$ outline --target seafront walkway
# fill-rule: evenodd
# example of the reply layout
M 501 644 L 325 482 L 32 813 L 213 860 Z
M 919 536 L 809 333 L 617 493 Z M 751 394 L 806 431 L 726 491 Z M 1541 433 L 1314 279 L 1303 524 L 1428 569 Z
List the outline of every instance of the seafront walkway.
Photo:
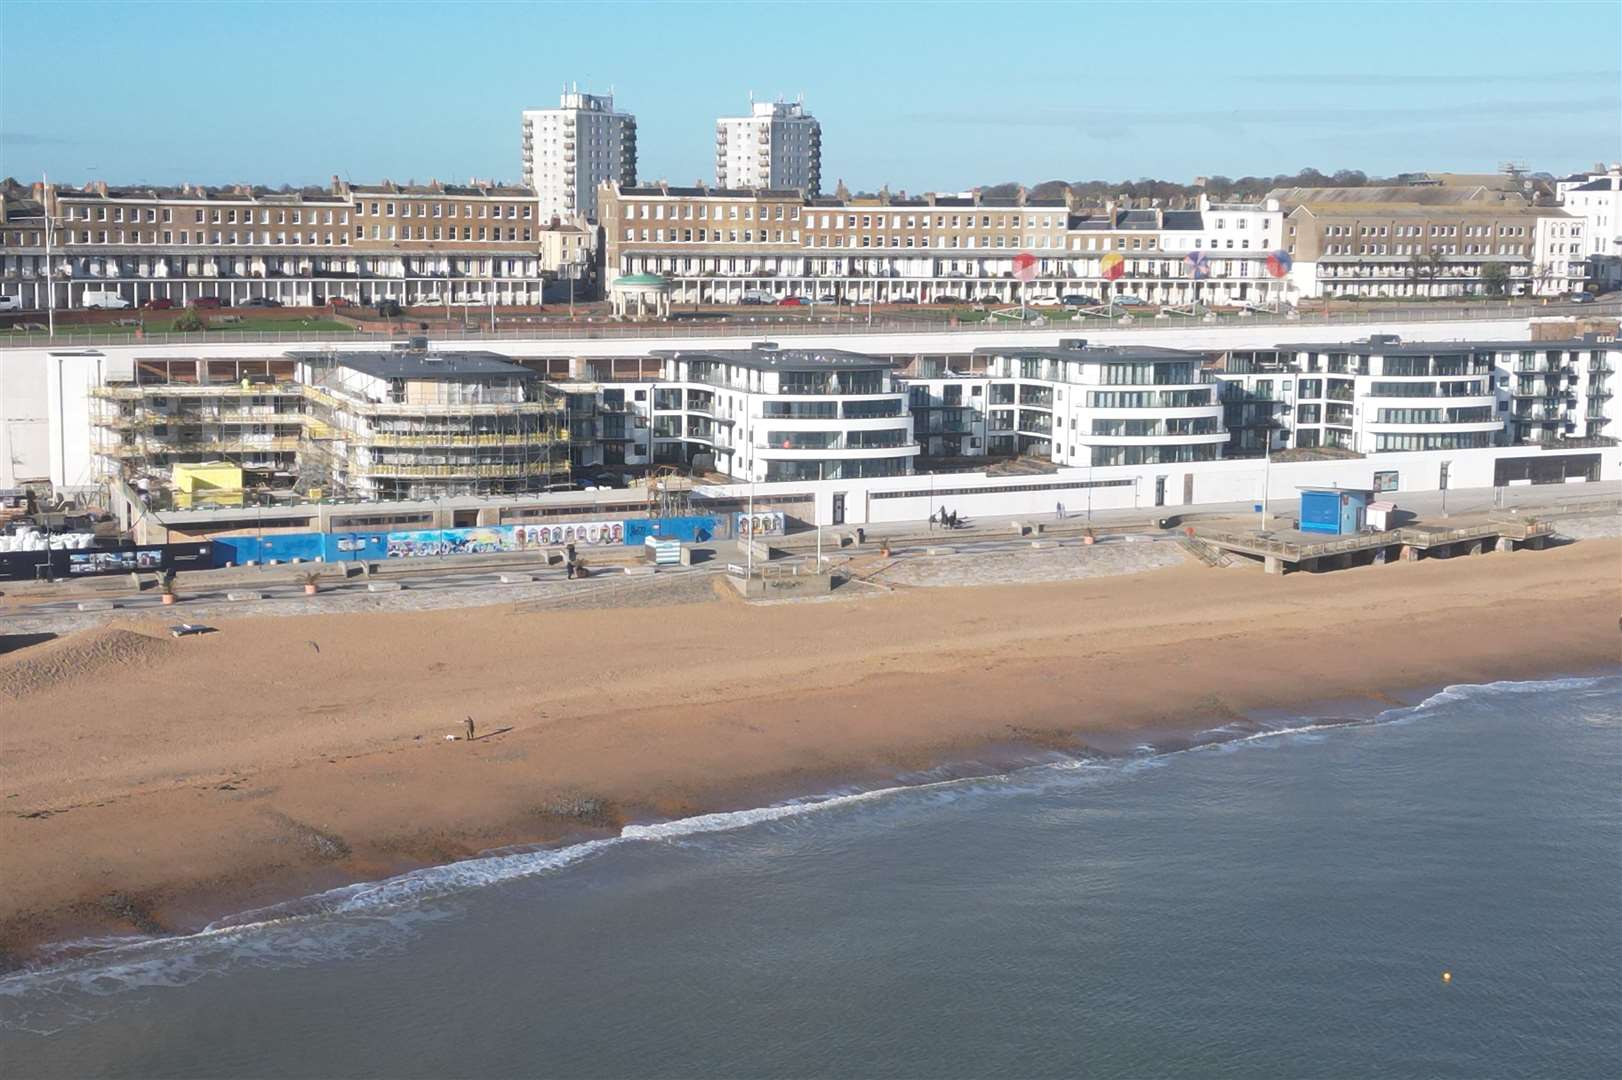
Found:
M 9 585 L 0 591 L 0 633 L 61 633 L 121 617 L 157 614 L 179 623 L 246 615 L 277 615 L 509 605 L 521 610 L 683 603 L 707 598 L 718 576 L 745 560 L 735 541 L 695 545 L 693 566 L 660 568 L 655 576 L 633 548 L 585 553 L 595 572 L 585 580 L 569 580 L 561 566 L 540 563 L 533 554 L 395 561 L 378 564 L 379 573 L 367 574 L 356 564 L 313 564 L 189 572 L 180 576 L 181 603 L 165 607 L 155 587 L 137 588 L 127 576 Z M 1184 540 L 1184 529 L 1259 530 L 1262 518 L 1248 502 L 1151 508 L 974 519 L 953 530 L 918 520 L 865 526 L 860 544 L 854 527 L 822 529 L 822 551 L 826 567 L 880 586 L 1009 584 L 1144 572 L 1181 562 L 1186 551 L 1200 558 L 1199 545 Z M 1487 516 L 1553 518 L 1559 534 L 1580 537 L 1621 535 L 1622 485 L 1612 483 L 1450 491 L 1444 512 L 1441 493 L 1394 497 L 1399 506 L 1432 527 L 1469 523 Z M 769 539 L 772 569 L 802 574 L 815 566 L 817 530 L 807 529 Z M 1297 513 L 1294 500 L 1277 500 L 1269 508 L 1268 531 L 1289 531 Z M 303 576 L 321 574 L 317 595 L 304 595 Z
M 1252 501 L 1165 507 L 1137 507 L 1089 512 L 1069 506 L 1062 517 L 1052 511 L 1045 514 L 986 517 L 967 520 L 956 529 L 930 525 L 927 520 L 863 525 L 864 548 L 875 548 L 886 540 L 894 547 L 958 547 L 986 540 L 1016 539 L 1016 523 L 1027 530 L 1018 538 L 1027 542 L 1082 537 L 1090 527 L 1097 534 L 1160 533 L 1159 521 L 1167 520 L 1173 530 L 1205 521 L 1232 521 L 1248 518 L 1258 530 L 1265 526 Z M 1388 496 L 1403 509 L 1432 524 L 1456 516 L 1491 513 L 1563 515 L 1622 511 L 1622 483 L 1602 483 L 1463 489 L 1407 495 L 1399 492 Z M 770 540 L 771 547 L 795 554 L 808 554 L 816 549 L 816 530 L 808 529 Z M 1288 528 L 1298 516 L 1296 499 L 1276 499 L 1269 502 L 1266 529 Z M 841 550 L 835 534 L 850 542 L 857 526 L 824 526 L 823 551 L 829 555 Z

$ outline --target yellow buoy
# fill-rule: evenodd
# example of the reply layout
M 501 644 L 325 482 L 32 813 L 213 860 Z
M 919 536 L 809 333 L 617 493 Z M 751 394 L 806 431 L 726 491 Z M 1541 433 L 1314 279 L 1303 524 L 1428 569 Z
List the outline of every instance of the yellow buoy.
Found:
M 1450 984 L 1451 982 L 1452 976 L 1450 971 L 1444 971 L 1442 974 L 1442 980 L 1444 984 Z

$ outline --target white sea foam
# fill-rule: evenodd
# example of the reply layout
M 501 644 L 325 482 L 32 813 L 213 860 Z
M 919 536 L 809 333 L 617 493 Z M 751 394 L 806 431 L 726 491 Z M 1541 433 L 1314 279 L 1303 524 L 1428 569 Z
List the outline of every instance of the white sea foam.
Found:
M 1178 755 L 1214 750 L 1232 752 L 1248 744 L 1350 728 L 1410 721 L 1451 703 L 1502 694 L 1547 693 L 1594 688 L 1619 681 L 1613 676 L 1447 686 L 1415 705 L 1392 708 L 1364 720 L 1315 720 L 1255 730 L 1251 724 L 1227 724 L 1206 733 L 1220 738 L 1164 752 L 1145 745 L 1129 758 L 1064 758 L 1000 774 L 949 779 L 793 800 L 769 806 L 625 826 L 619 835 L 556 848 L 510 849 L 448 864 L 419 869 L 376 882 L 356 883 L 294 901 L 225 917 L 192 934 L 163 937 L 102 937 L 66 943 L 49 951 L 44 966 L 0 978 L 0 997 L 16 1005 L 48 997 L 63 1007 L 54 1011 L 56 1023 L 74 1023 L 84 1011 L 62 999 L 73 992 L 99 997 L 141 987 L 182 985 L 237 964 L 281 965 L 332 960 L 379 948 L 395 947 L 417 923 L 445 917 L 432 903 L 467 891 L 560 871 L 623 844 L 664 842 L 751 828 L 819 813 L 879 803 L 905 796 L 910 807 L 951 800 L 979 791 L 1029 793 L 1162 768 Z M 30 1007 L 20 1017 L 0 1015 L 0 1025 L 32 1027 Z

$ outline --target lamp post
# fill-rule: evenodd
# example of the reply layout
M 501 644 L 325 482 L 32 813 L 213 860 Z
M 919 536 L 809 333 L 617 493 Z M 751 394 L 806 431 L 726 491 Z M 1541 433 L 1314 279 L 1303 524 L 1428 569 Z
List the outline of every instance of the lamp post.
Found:
M 822 526 L 820 510 L 820 500 L 822 493 L 822 482 L 824 478 L 825 461 L 819 460 L 818 464 L 819 480 L 819 486 L 813 502 L 814 514 L 816 521 L 817 538 L 816 563 L 818 575 L 822 572 L 823 565 L 822 542 Z
M 753 475 L 753 462 L 751 462 L 751 476 L 745 527 L 746 535 L 746 593 L 749 581 L 752 581 L 755 483 Z
M 48 336 L 54 340 L 54 313 L 55 309 L 54 296 L 54 273 L 52 265 L 52 241 L 53 235 L 48 174 L 42 172 L 41 208 L 44 220 L 45 258 L 45 273 L 47 298 Z
M 1271 448 L 1271 429 L 1265 429 L 1264 441 L 1264 479 L 1261 506 L 1261 512 L 1260 531 L 1265 535 L 1268 530 L 1270 482 Z

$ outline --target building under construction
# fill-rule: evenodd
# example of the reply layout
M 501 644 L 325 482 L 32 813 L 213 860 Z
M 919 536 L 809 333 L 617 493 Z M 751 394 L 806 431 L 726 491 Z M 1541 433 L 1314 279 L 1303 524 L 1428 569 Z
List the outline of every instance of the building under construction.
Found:
M 286 357 L 243 358 L 152 357 L 113 366 L 105 372 L 102 383 L 91 390 L 93 441 L 108 478 L 126 481 L 139 490 L 190 489 L 186 474 L 205 466 L 216 473 L 236 477 L 232 484 L 210 489 L 211 500 L 239 504 L 246 492 L 293 488 L 305 418 L 304 392 L 295 380 L 296 362 Z
M 452 495 L 509 495 L 543 491 L 570 481 L 565 396 L 546 384 L 536 372 L 489 351 L 435 351 L 421 338 L 387 351 L 291 352 L 305 399 L 304 442 L 299 456 L 300 488 L 346 499 L 429 498 Z

